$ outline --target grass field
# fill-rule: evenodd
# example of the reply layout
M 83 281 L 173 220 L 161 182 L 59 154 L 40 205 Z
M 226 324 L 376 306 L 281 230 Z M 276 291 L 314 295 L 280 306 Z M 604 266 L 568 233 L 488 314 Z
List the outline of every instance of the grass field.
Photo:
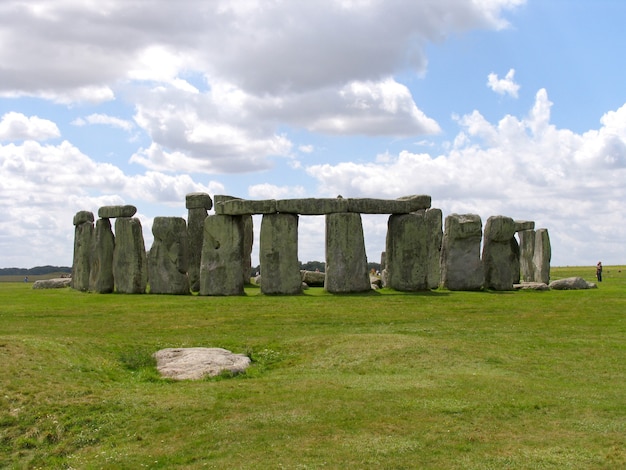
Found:
M 26 283 L 0 283 L 0 468 L 171 469 L 219 468 L 292 469 L 344 468 L 523 469 L 613 469 L 626 467 L 626 267 L 605 267 L 605 279 L 597 289 L 580 291 L 516 292 L 450 292 L 441 290 L 413 295 L 384 290 L 364 295 L 329 295 L 315 288 L 298 297 L 265 296 L 252 287 L 244 297 L 217 297 L 83 294 L 70 289 L 34 290 Z M 242 376 L 178 382 L 158 378 L 150 354 L 163 347 L 222 347 L 251 356 L 254 365 Z M 577 275 L 593 282 L 594 268 L 553 268 L 552 279 Z

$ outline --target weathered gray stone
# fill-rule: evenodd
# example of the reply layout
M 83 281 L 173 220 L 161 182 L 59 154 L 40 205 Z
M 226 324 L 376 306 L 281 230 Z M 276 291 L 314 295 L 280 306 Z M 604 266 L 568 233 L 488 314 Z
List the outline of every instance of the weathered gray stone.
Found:
M 535 222 L 533 221 L 526 221 L 516 220 L 515 223 L 515 231 L 518 232 L 530 230 L 534 230 L 535 226 Z
M 325 273 L 321 272 L 313 271 L 301 271 L 302 281 L 310 287 L 323 287 L 325 280 Z
M 424 213 L 417 214 L 395 214 L 390 216 L 388 220 L 388 228 L 386 242 L 387 286 L 400 291 L 417 291 L 429 289 L 428 278 L 428 267 L 429 232 Z
M 482 224 L 480 216 L 472 214 L 461 215 L 457 214 L 451 214 L 446 217 L 442 246 L 441 267 L 442 286 L 450 290 L 479 290 L 483 287 L 484 279 L 484 273 L 480 255 L 480 248 L 482 236 Z
M 115 223 L 115 246 L 113 260 L 113 272 L 115 283 L 115 289 L 118 293 L 139 294 L 145 293 L 147 284 L 147 259 L 141 223 L 138 218 L 122 217 L 118 217 Z
M 243 231 L 243 244 L 242 267 L 243 281 L 245 286 L 251 283 L 252 260 L 251 257 L 252 252 L 254 235 L 253 230 L 253 219 L 251 215 L 242 215 Z
M 261 270 L 261 291 L 265 294 L 297 294 L 301 292 L 302 282 L 298 260 L 298 215 L 285 213 L 265 214 L 262 219 L 260 235 L 260 247 L 259 254 Z
M 276 208 L 279 213 L 291 213 L 305 215 L 323 215 L 331 213 L 344 212 L 348 212 L 348 199 L 338 198 L 307 198 L 303 199 L 294 199 L 276 200 Z
M 192 208 L 188 210 L 187 236 L 188 246 L 188 276 L 191 291 L 198 292 L 200 288 L 200 269 L 204 232 L 204 224 L 209 212 L 204 208 Z
M 549 285 L 550 289 L 559 290 L 573 290 L 584 289 L 597 288 L 597 285 L 594 283 L 588 282 L 582 278 L 578 277 L 571 277 L 552 281 Z
M 94 221 L 94 215 L 92 212 L 88 211 L 78 211 L 75 215 L 73 219 L 73 225 L 75 226 L 79 225 L 83 223 L 93 223 Z
M 84 221 L 75 225 L 73 263 L 71 287 L 77 290 L 84 291 L 89 290 L 89 280 L 91 263 L 90 258 L 94 227 L 93 224 L 93 214 L 86 211 L 80 211 L 74 216 L 74 221 Z
M 359 213 L 337 213 L 326 215 L 326 275 L 325 290 L 332 293 L 362 292 L 371 290 L 368 272 L 361 217 Z
M 428 248 L 427 271 L 427 283 L 429 289 L 435 289 L 440 285 L 441 279 L 441 250 L 443 235 L 443 221 L 441 209 L 433 208 L 425 211 L 425 216 L 426 226 L 428 230 Z
M 186 194 L 186 209 L 201 209 L 210 210 L 213 206 L 213 202 L 209 194 L 201 192 L 195 192 Z
M 407 196 L 394 200 L 364 198 L 348 199 L 348 212 L 371 214 L 402 214 L 414 212 L 430 208 L 431 204 L 431 197 L 426 195 L 414 195 L 412 196 Z
M 524 230 L 518 232 L 520 251 L 520 280 L 527 282 L 535 282 L 534 264 L 535 234 L 535 230 Z
M 93 292 L 102 293 L 110 293 L 114 291 L 113 261 L 115 244 L 115 238 L 111 226 L 110 219 L 97 219 L 91 250 L 91 263 L 89 285 L 89 290 Z
M 151 294 L 170 294 L 183 295 L 190 294 L 188 274 L 188 260 L 187 253 L 188 247 L 186 222 L 182 217 L 155 217 L 152 228 L 154 242 L 148 254 L 148 276 Z
M 71 278 L 57 278 L 42 280 L 38 280 L 34 282 L 32 288 L 35 289 L 46 289 L 63 288 L 71 286 Z
M 538 229 L 535 234 L 535 246 L 533 256 L 534 274 L 535 278 L 534 281 L 541 282 L 548 284 L 550 281 L 551 246 L 548 231 L 547 229 Z
M 250 358 L 242 354 L 235 354 L 225 349 L 219 348 L 168 348 L 156 352 L 154 356 L 157 362 L 157 369 L 163 377 L 178 380 L 198 380 L 208 376 L 216 376 L 226 371 L 235 374 L 244 372 L 251 364 Z
M 512 247 L 512 243 L 515 233 L 515 223 L 512 218 L 503 216 L 493 216 L 488 218 L 485 226 L 484 235 L 484 240 L 482 256 L 485 276 L 485 287 L 498 291 L 513 290 L 513 285 L 516 281 L 513 274 L 515 263 L 517 259 L 517 268 L 519 273 L 519 255 L 515 253 Z
M 225 200 L 222 202 L 217 202 L 217 197 L 216 195 L 215 213 L 221 215 L 240 215 L 263 214 L 267 214 L 276 213 L 276 200 L 251 200 L 235 199 Z
M 99 208 L 98 213 L 99 218 L 128 218 L 132 217 L 136 214 L 137 210 L 136 206 L 130 205 L 116 205 L 112 206 L 104 206 Z
M 210 215 L 205 219 L 204 228 L 204 239 L 200 271 L 200 295 L 244 295 L 244 288 L 242 267 L 244 230 L 242 216 L 216 215 Z
M 518 283 L 514 284 L 514 289 L 519 290 L 532 290 L 543 291 L 550 290 L 550 288 L 547 284 L 538 282 L 521 282 L 523 283 Z
M 510 241 L 511 252 L 512 254 L 512 258 L 510 266 L 511 272 L 511 277 L 514 284 L 520 283 L 520 247 L 515 236 Z

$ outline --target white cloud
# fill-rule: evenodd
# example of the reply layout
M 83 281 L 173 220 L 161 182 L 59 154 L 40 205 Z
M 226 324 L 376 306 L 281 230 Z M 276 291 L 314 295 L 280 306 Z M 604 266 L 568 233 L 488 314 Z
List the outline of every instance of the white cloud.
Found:
M 15 112 L 10 112 L 3 115 L 0 121 L 0 141 L 34 140 L 39 141 L 60 137 L 61 134 L 57 126 L 54 122 L 34 116 L 28 117 L 23 114 Z
M 301 186 L 296 186 L 292 187 L 288 186 L 280 186 L 264 183 L 262 184 L 253 185 L 248 188 L 248 195 L 254 199 L 275 199 L 296 198 L 303 197 L 306 193 L 305 189 Z
M 94 113 L 83 118 L 79 118 L 70 123 L 77 126 L 83 126 L 87 124 L 97 124 L 106 125 L 124 130 L 129 132 L 133 129 L 134 125 L 131 121 L 104 114 Z
M 604 115 L 601 128 L 580 134 L 550 124 L 550 103 L 545 90 L 539 90 L 532 110 L 524 120 L 508 115 L 492 125 L 477 111 L 458 119 L 461 130 L 449 152 L 435 157 L 403 151 L 396 156 L 387 155 L 373 163 L 349 163 L 310 165 L 306 171 L 318 181 L 320 192 L 328 196 L 341 194 L 345 197 L 397 197 L 410 194 L 431 194 L 434 207 L 442 208 L 445 214 L 455 212 L 480 214 L 484 220 L 491 215 L 507 215 L 518 219 L 535 220 L 539 227 L 547 227 L 554 238 L 553 261 L 558 264 L 572 258 L 587 259 L 587 251 L 595 240 L 605 240 L 616 258 L 622 250 L 617 241 L 626 237 L 626 215 L 614 210 L 626 200 L 626 112 L 626 105 Z M 559 246 L 566 243 L 572 252 L 559 252 Z
M 497 93 L 502 95 L 507 94 L 513 98 L 517 98 L 520 85 L 514 81 L 515 70 L 511 68 L 503 79 L 499 79 L 497 74 L 491 72 L 488 76 L 487 86 L 492 90 Z

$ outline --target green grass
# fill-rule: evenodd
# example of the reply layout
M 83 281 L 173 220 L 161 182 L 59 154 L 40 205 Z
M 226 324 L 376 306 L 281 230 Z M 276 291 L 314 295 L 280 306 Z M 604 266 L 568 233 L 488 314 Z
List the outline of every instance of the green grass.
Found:
M 606 267 L 600 288 L 582 291 L 516 292 L 434 292 L 407 294 L 384 290 L 364 295 L 329 295 L 315 288 L 298 297 L 262 296 L 257 288 L 249 288 L 245 297 L 219 297 L 85 294 L 68 289 L 32 290 L 30 283 L 0 283 L 0 468 L 72 468 L 79 469 L 308 468 L 609 469 L 626 467 L 626 268 Z M 243 375 L 182 382 L 160 379 L 150 354 L 163 347 L 222 347 L 251 356 L 254 365 Z M 580 275 L 593 282 L 595 268 L 553 268 L 552 278 Z

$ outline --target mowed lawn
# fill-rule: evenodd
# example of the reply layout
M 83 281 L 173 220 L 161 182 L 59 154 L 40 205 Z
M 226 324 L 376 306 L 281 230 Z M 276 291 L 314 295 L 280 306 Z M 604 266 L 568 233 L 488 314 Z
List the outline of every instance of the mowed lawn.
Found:
M 0 468 L 136 469 L 140 468 L 299 469 L 337 468 L 434 469 L 613 469 L 626 467 L 626 267 L 607 266 L 599 289 L 579 291 L 519 292 L 452 292 L 440 290 L 412 295 L 384 290 L 362 295 L 330 295 L 314 288 L 299 296 L 265 296 L 253 287 L 242 297 L 219 297 L 85 294 L 68 289 L 34 290 L 26 283 L 0 283 Z M 150 355 L 162 347 L 221 347 L 251 356 L 254 365 L 241 376 L 177 382 L 159 378 Z M 552 279 L 577 275 L 594 282 L 594 268 L 552 268 Z

